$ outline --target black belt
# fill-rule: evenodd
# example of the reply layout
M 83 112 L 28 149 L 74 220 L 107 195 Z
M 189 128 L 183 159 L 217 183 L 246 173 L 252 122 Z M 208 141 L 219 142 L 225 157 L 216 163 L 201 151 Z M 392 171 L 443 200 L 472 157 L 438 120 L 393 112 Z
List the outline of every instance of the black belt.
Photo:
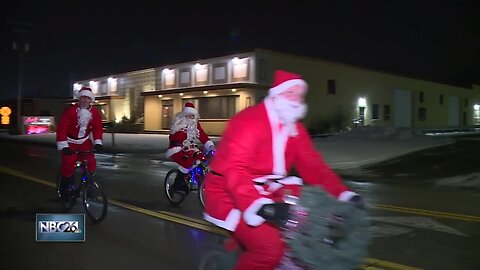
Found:
M 215 171 L 211 170 L 210 173 L 214 174 L 214 175 L 223 177 L 223 175 Z

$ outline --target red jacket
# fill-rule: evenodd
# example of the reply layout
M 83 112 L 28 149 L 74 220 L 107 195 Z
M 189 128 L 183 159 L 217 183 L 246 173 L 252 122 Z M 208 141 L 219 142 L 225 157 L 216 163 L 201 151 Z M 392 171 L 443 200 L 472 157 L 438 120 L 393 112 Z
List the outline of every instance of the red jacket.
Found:
M 179 166 L 179 168 L 182 172 L 187 173 L 190 168 L 201 156 L 197 156 L 197 152 L 200 152 L 194 140 L 197 139 L 207 148 L 213 145 L 213 143 L 203 129 L 199 123 L 197 123 L 197 128 L 199 132 L 198 138 L 192 138 L 189 140 L 186 132 L 182 131 L 178 131 L 173 134 L 169 135 L 169 147 L 166 153 L 167 158 L 170 158 L 176 162 Z
M 286 184 L 302 184 L 302 180 L 309 184 L 321 186 L 335 197 L 345 200 L 354 195 L 341 181 L 339 177 L 329 168 L 313 145 L 312 141 L 304 126 L 299 122 L 295 124 L 295 129 L 286 133 L 286 127 L 280 130 L 274 127 L 279 127 L 278 117 L 273 110 L 269 101 L 264 102 L 244 110 L 231 119 L 223 135 L 210 167 L 213 173 L 208 174 L 205 180 L 206 200 L 204 219 L 233 232 L 242 217 L 247 224 L 254 226 L 260 225 L 264 220 L 255 214 L 262 205 L 274 202 L 253 182 L 261 182 L 270 177 L 275 178 L 287 176 L 294 166 L 301 178 L 294 177 L 285 178 Z
M 91 106 L 88 110 L 91 114 L 90 120 L 85 124 L 80 124 L 78 113 L 80 109 L 78 104 L 68 107 L 63 113 L 57 127 L 56 135 L 57 149 L 60 150 L 68 146 L 69 143 L 78 144 L 83 144 L 92 135 L 95 144 L 102 144 L 103 129 L 101 117 L 100 113 L 95 107 Z

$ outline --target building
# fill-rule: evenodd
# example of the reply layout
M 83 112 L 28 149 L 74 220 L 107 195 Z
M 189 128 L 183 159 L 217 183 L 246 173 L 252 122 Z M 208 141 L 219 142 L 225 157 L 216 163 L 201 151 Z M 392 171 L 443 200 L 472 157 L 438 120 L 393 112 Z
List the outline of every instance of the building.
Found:
M 97 97 L 96 101 L 101 110 L 105 121 L 143 123 L 144 132 L 167 132 L 173 115 L 182 109 L 184 103 L 188 101 L 193 102 L 201 115 L 200 122 L 207 133 L 214 135 L 221 134 L 230 118 L 236 113 L 247 107 L 260 102 L 268 93 L 274 70 L 284 69 L 301 74 L 309 85 L 307 100 L 309 111 L 304 121 L 311 132 L 326 132 L 361 125 L 406 128 L 429 128 L 464 127 L 480 125 L 480 85 L 465 88 L 405 77 L 349 65 L 261 49 L 257 49 L 251 52 L 170 65 L 79 81 L 74 86 L 74 91 L 85 85 L 91 87 Z

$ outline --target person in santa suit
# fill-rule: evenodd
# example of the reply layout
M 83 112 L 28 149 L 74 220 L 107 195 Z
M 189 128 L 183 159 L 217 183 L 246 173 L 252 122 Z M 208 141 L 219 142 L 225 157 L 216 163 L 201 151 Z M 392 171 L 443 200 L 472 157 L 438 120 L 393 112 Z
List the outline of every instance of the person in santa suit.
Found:
M 72 176 L 76 166 L 76 162 L 80 157 L 74 154 L 75 151 L 91 151 L 94 143 L 96 152 L 101 152 L 103 145 L 102 141 L 103 129 L 100 112 L 90 104 L 96 99 L 91 89 L 87 87 L 82 87 L 76 95 L 79 101 L 78 103 L 69 107 L 63 112 L 56 130 L 56 139 L 57 149 L 61 151 L 61 174 L 63 178 L 61 190 L 67 192 L 66 187 L 73 185 Z M 91 174 L 96 170 L 96 161 L 93 153 L 89 153 L 84 156 L 88 162 L 88 168 Z
M 198 147 L 197 142 L 198 141 L 203 144 L 206 149 L 210 150 L 214 149 L 214 144 L 205 132 L 198 121 L 199 117 L 199 113 L 191 102 L 186 102 L 182 111 L 176 114 L 173 120 L 170 128 L 169 147 L 166 153 L 167 158 L 170 158 L 178 164 L 178 168 L 180 172 L 177 176 L 173 185 L 173 190 L 182 192 L 186 191 L 184 177 L 198 162 L 204 156 Z
M 311 138 L 303 124 L 299 121 L 305 116 L 307 109 L 304 99 L 307 89 L 307 84 L 300 75 L 282 70 L 277 70 L 274 74 L 273 85 L 264 101 L 240 112 L 231 119 L 223 135 L 215 156 L 210 165 L 211 172 L 205 178 L 205 198 L 204 219 L 216 225 L 232 232 L 233 238 L 243 249 L 234 269 L 256 270 L 267 269 L 275 269 L 283 256 L 285 247 L 280 228 L 288 218 L 289 204 L 282 202 L 286 195 L 300 196 L 301 185 L 305 183 L 320 186 L 339 200 L 355 202 L 360 208 L 364 205 L 358 194 L 350 190 L 328 166 L 314 146 Z M 300 177 L 287 175 L 294 167 Z

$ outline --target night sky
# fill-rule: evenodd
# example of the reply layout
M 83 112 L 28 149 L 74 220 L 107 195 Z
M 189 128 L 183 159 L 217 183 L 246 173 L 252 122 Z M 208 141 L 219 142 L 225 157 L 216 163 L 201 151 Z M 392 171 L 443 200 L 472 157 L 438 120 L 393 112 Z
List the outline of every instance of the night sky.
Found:
M 480 84 L 480 4 L 474 3 L 479 1 L 367 1 L 218 1 L 126 1 L 117 1 L 4 1 L 0 10 L 1 35 L 0 52 L 0 98 L 16 97 L 17 58 L 11 47 L 11 42 L 16 39 L 11 22 L 20 22 L 32 24 L 19 27 L 29 32 L 23 35 L 29 41 L 31 49 L 23 58 L 23 91 L 25 96 L 58 97 L 68 97 L 74 81 L 109 75 L 122 72 L 249 51 L 255 48 L 264 48 L 340 62 L 416 78 L 467 87 L 474 83 Z M 234 7 L 235 2 L 244 6 Z

